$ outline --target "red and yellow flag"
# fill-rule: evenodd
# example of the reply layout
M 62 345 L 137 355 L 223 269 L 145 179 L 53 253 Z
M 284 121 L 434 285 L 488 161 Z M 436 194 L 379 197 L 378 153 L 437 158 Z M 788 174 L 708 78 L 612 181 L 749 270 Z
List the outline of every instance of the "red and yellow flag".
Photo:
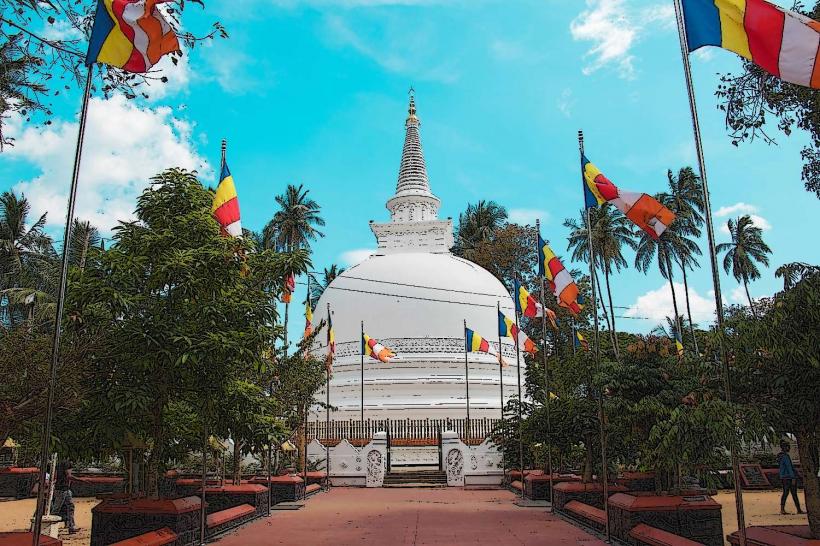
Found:
M 212 214 L 220 225 L 223 234 L 227 236 L 238 237 L 242 236 L 242 231 L 238 198 L 233 179 L 226 163 L 223 163 L 220 181 L 215 194 L 212 205 Z

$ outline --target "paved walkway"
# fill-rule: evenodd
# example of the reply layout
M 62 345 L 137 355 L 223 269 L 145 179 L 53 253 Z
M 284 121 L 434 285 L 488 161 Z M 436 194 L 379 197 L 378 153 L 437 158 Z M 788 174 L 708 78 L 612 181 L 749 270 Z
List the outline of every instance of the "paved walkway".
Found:
M 224 537 L 217 542 L 218 546 L 306 545 L 315 546 L 377 545 L 397 546 L 402 545 L 539 545 L 552 546 L 566 545 L 603 546 L 604 542 L 559 518 L 548 514 L 544 508 L 521 508 L 514 505 L 515 496 L 506 490 L 465 490 L 453 488 L 431 489 L 394 489 L 334 488 L 330 492 L 317 494 L 309 498 L 305 507 L 297 511 L 274 511 L 271 517 L 257 520 Z

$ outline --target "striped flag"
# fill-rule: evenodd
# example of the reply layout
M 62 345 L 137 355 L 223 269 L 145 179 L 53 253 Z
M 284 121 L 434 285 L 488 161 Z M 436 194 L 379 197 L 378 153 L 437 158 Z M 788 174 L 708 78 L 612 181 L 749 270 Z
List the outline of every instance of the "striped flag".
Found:
M 487 340 L 475 332 L 471 329 L 467 328 L 465 332 L 466 350 L 468 352 L 483 352 L 495 356 L 499 362 L 503 367 L 507 365 L 503 360 L 501 356 Z
M 515 322 L 498 310 L 498 318 L 499 336 L 512 338 L 520 349 L 530 354 L 535 354 L 538 350 L 536 345 L 515 323 Z
M 212 214 L 220 225 L 223 234 L 229 236 L 236 237 L 240 237 L 242 233 L 239 204 L 233 178 L 228 168 L 227 163 L 223 163 L 220 179 L 212 204 Z
M 544 316 L 544 307 L 534 298 L 530 294 L 516 279 L 514 283 L 515 294 L 514 299 L 517 312 L 526 317 L 532 318 Z
M 682 358 L 684 355 L 684 348 L 681 336 L 679 332 L 675 332 L 674 336 L 674 340 L 676 349 L 676 353 L 679 358 Z
M 291 302 L 292 298 L 292 295 L 295 290 L 295 277 L 293 273 L 289 273 L 285 280 L 285 283 L 283 291 L 282 300 L 286 304 Z
M 666 229 L 675 219 L 675 214 L 652 197 L 644 193 L 622 191 L 603 175 L 599 169 L 582 154 L 582 170 L 584 181 L 585 208 L 589 208 L 601 205 L 608 202 L 613 204 L 629 219 L 653 238 L 657 240 Z
M 85 64 L 89 66 L 95 63 L 104 63 L 132 73 L 146 73 L 160 60 L 163 55 L 180 50 L 177 36 L 166 19 L 156 6 L 165 0 L 98 0 Z
M 585 338 L 580 332 L 576 330 L 575 333 L 575 337 L 574 342 L 576 347 L 583 348 L 584 351 L 589 351 L 590 349 L 588 341 Z
M 578 302 L 579 290 L 572 277 L 547 243 L 543 240 L 539 233 L 538 238 L 539 264 L 539 275 L 546 278 L 554 295 L 556 296 L 559 306 L 566 308 L 574 315 L 578 315 L 582 307 Z M 557 329 L 554 318 L 554 313 L 547 311 L 553 314 L 550 318 L 553 328 Z
M 395 356 L 392 350 L 382 345 L 374 339 L 363 333 L 362 338 L 362 354 L 385 363 L 389 363 L 389 360 Z
M 332 374 L 332 365 L 336 350 L 336 344 L 335 333 L 332 322 L 332 318 L 330 313 L 328 313 L 327 347 L 328 351 L 326 361 L 326 367 L 329 374 Z
M 311 335 L 313 331 L 312 323 L 313 317 L 313 312 L 311 306 L 309 298 L 306 302 L 305 313 L 305 328 L 304 332 L 303 337 L 307 337 Z
M 820 23 L 793 11 L 789 11 L 763 0 L 683 0 L 682 4 L 688 45 L 690 53 L 704 46 L 715 46 L 729 50 L 754 63 L 767 72 L 787 82 L 820 90 L 820 67 L 818 53 L 820 42 Z

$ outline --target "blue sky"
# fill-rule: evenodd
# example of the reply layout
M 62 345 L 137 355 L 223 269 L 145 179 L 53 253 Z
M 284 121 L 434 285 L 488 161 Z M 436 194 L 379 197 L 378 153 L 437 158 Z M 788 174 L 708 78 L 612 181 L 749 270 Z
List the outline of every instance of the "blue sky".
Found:
M 576 131 L 585 130 L 587 155 L 619 187 L 653 193 L 664 188 L 667 172 L 696 162 L 671 0 L 454 0 L 209 0 L 205 11 L 190 3 L 183 16 L 186 28 L 201 34 L 218 18 L 231 36 L 188 52 L 180 67 L 165 66 L 169 84 L 152 86 L 150 100 L 128 101 L 120 97 L 92 100 L 80 188 L 79 215 L 107 229 L 132 213 L 135 198 L 151 174 L 174 165 L 198 169 L 205 183 L 214 184 L 221 137 L 229 139 L 228 160 L 238 188 L 244 226 L 259 230 L 274 212 L 274 197 L 289 183 L 305 184 L 323 208 L 327 236 L 315 244 L 314 265 L 349 264 L 376 245 L 367 221 L 388 219 L 384 203 L 394 191 L 404 133 L 408 87 L 414 86 L 431 187 L 442 200 L 442 217 L 456 217 L 468 202 L 491 198 L 507 207 L 513 220 L 529 222 L 540 216 L 543 234 L 559 252 L 565 252 L 563 218 L 576 215 L 582 204 Z M 759 142 L 732 147 L 713 94 L 719 73 L 741 69 L 737 56 L 714 48 L 692 56 L 714 210 L 719 222 L 746 212 L 754 214 L 774 252 L 771 267 L 751 289 L 753 297 L 770 294 L 780 286 L 772 271 L 788 261 L 820 262 L 820 251 L 810 234 L 820 211 L 820 201 L 803 189 L 799 151 L 806 136 L 775 134 L 778 147 Z M 12 119 L 10 131 L 18 145 L 0 154 L 0 189 L 24 191 L 38 213 L 49 211 L 49 229 L 60 232 L 74 143 L 79 91 L 55 98 L 56 122 L 47 127 L 25 126 Z M 647 332 L 672 310 L 669 290 L 661 276 L 628 269 L 613 279 L 614 297 L 624 329 Z M 708 259 L 690 278 L 696 319 L 705 324 L 712 313 Z M 728 302 L 740 301 L 737 282 L 723 274 L 723 289 Z M 728 238 L 718 227 L 718 240 Z

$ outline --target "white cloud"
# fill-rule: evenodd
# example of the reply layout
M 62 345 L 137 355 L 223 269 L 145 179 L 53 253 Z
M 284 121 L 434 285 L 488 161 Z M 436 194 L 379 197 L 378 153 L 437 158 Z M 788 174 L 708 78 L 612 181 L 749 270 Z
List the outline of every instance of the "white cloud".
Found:
M 621 77 L 629 79 L 635 76 L 634 57 L 631 50 L 647 26 L 665 29 L 673 25 L 674 19 L 674 12 L 671 6 L 664 4 L 656 4 L 636 11 L 627 9 L 624 0 L 586 0 L 587 9 L 581 12 L 570 24 L 570 31 L 574 40 L 593 42 L 592 48 L 584 55 L 592 60 L 582 70 L 584 74 L 588 75 L 608 65 L 614 65 Z
M 191 77 L 191 73 L 188 54 L 177 58 L 177 63 L 175 66 L 170 55 L 165 55 L 152 69 L 150 77 L 145 86 L 138 87 L 138 90 L 148 95 L 148 99 L 154 101 L 163 99 L 181 94 L 187 92 Z M 155 81 L 163 77 L 167 78 L 167 82 Z
M 354 249 L 343 252 L 340 256 L 340 260 L 348 267 L 356 265 L 360 263 L 370 256 L 374 254 L 375 250 L 371 249 Z
M 174 117 L 172 108 L 166 107 L 144 108 L 120 95 L 116 95 L 107 100 L 92 98 L 90 102 L 76 206 L 76 217 L 90 221 L 106 233 L 120 220 L 132 220 L 136 197 L 146 187 L 150 177 L 169 167 L 180 167 L 197 171 L 205 178 L 213 175 L 207 161 L 190 144 L 194 125 L 186 120 Z M 52 226 L 63 225 L 78 128 L 78 122 L 61 120 L 46 128 L 29 126 L 22 128 L 18 120 L 10 125 L 10 134 L 16 138 L 15 146 L 8 148 L 4 155 L 7 159 L 24 162 L 40 171 L 34 178 L 18 182 L 14 187 L 15 191 L 24 193 L 31 203 L 33 216 L 48 212 L 48 223 Z
M 665 318 L 674 316 L 674 309 L 671 291 L 669 285 L 665 283 L 655 290 L 651 290 L 637 298 L 635 302 L 623 313 L 627 317 L 645 317 L 657 323 L 662 322 Z M 690 286 L 689 295 L 693 321 L 703 326 L 712 322 L 714 318 L 715 310 L 714 300 L 703 296 Z M 683 283 L 674 283 L 675 292 L 677 299 L 679 313 L 686 316 L 685 298 L 686 296 Z
M 573 92 L 571 88 L 565 88 L 562 92 L 557 102 L 557 106 L 559 110 L 562 114 L 568 118 L 571 117 L 572 109 L 577 101 L 573 96 Z
M 754 225 L 764 231 L 772 229 L 771 223 L 765 218 L 755 213 L 759 211 L 757 207 L 743 202 L 739 202 L 732 205 L 724 206 L 720 207 L 715 213 L 715 217 L 733 217 L 737 215 L 749 215 Z M 725 234 L 729 234 L 728 224 L 724 222 L 720 226 L 720 231 Z
M 548 212 L 543 210 L 537 209 L 516 208 L 508 210 L 508 220 L 512 223 L 523 225 L 530 225 L 534 226 L 536 220 L 541 220 L 542 223 L 546 222 L 550 216 Z

